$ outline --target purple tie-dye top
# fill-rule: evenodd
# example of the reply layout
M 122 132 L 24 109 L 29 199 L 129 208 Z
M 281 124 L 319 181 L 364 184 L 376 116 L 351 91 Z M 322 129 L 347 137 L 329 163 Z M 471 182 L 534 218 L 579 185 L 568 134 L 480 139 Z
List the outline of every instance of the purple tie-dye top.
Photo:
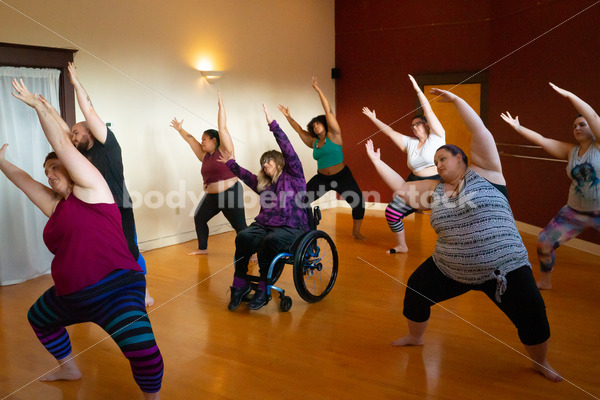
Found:
M 308 230 L 307 214 L 303 207 L 305 203 L 306 185 L 302 164 L 292 145 L 287 137 L 274 119 L 269 125 L 269 129 L 272 131 L 284 157 L 285 165 L 281 174 L 276 182 L 268 186 L 261 192 L 257 192 L 257 176 L 249 171 L 239 166 L 235 160 L 229 160 L 226 164 L 233 173 L 260 196 L 261 209 L 255 220 L 259 224 L 265 226 L 284 226 Z

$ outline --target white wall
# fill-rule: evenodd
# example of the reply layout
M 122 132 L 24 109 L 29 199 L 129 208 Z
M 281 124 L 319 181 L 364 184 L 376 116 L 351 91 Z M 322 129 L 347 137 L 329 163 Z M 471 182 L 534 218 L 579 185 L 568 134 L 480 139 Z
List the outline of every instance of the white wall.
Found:
M 140 248 L 144 250 L 195 238 L 192 215 L 202 190 L 201 165 L 187 145 L 169 125 L 172 118 L 184 119 L 184 127 L 199 139 L 203 130 L 215 127 L 217 111 L 215 89 L 221 89 L 227 110 L 229 130 L 235 138 L 236 154 L 239 164 L 256 172 L 260 153 L 277 146 L 267 128 L 261 107 L 263 100 L 291 139 L 303 162 L 306 176 L 310 178 L 317 170 L 309 150 L 276 109 L 277 104 L 289 105 L 293 117 L 303 125 L 323 110 L 311 84 L 311 76 L 318 76 L 320 85 L 335 108 L 334 83 L 330 78 L 330 70 L 334 65 L 334 0 L 174 0 L 170 1 L 114 0 L 95 1 L 89 0 L 13 0 L 10 7 L 0 2 L 0 42 L 78 49 L 75 58 L 80 77 L 101 117 L 112 125 L 122 148 L 126 179 L 130 192 L 146 196 L 155 191 L 154 201 L 181 193 L 175 200 L 181 207 L 180 211 L 165 204 L 157 208 L 143 200 L 135 209 Z M 203 58 L 212 61 L 212 68 L 225 71 L 224 77 L 211 85 L 202 79 L 195 66 Z M 222 215 L 211 221 L 212 234 L 231 229 Z M 258 213 L 258 206 L 247 210 L 247 217 L 252 218 Z M 82 120 L 78 109 L 77 119 Z

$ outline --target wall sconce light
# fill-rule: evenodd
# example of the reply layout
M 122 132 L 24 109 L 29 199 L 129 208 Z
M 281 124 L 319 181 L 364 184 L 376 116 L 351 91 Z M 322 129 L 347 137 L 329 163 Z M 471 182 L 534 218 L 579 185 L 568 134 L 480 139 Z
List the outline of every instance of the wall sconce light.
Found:
M 201 71 L 200 71 L 202 75 L 209 83 L 213 83 L 218 80 L 224 75 L 224 71 L 216 71 L 212 70 L 212 71 L 203 70 Z

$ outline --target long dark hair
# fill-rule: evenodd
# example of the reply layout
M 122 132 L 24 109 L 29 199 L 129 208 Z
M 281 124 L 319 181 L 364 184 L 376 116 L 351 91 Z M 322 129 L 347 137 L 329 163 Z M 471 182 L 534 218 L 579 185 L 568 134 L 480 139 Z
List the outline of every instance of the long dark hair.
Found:
M 318 137 L 315 133 L 313 127 L 313 123 L 317 122 L 321 123 L 324 127 L 326 134 L 328 131 L 328 126 L 327 122 L 326 117 L 325 115 L 319 115 L 311 119 L 311 120 L 307 125 L 307 129 L 310 134 L 314 137 Z
M 220 138 L 219 133 L 217 130 L 213 129 L 208 129 L 203 132 L 203 134 L 208 136 L 211 139 L 216 139 L 216 150 L 219 148 L 220 144 Z
M 441 150 L 445 150 L 450 152 L 453 156 L 455 156 L 459 154 L 462 156 L 462 159 L 466 166 L 468 166 L 468 158 L 464 151 L 459 147 L 455 145 L 450 144 L 446 144 L 438 148 L 437 151 Z

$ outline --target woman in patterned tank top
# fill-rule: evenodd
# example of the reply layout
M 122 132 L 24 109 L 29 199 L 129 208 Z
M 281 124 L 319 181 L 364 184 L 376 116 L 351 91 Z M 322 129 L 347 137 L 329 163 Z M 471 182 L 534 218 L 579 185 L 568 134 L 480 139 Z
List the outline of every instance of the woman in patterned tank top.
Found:
M 576 118 L 573 123 L 573 133 L 576 144 L 547 138 L 534 131 L 520 125 L 518 116 L 512 117 L 509 112 L 501 114 L 502 118 L 523 137 L 542 148 L 556 158 L 568 161 L 567 168 L 567 173 L 572 182 L 569 191 L 568 202 L 538 235 L 537 250 L 541 273 L 541 277 L 536 284 L 541 289 L 551 289 L 552 274 L 555 262 L 555 251 L 559 246 L 576 237 L 583 231 L 587 229 L 594 229 L 600 232 L 600 119 L 597 113 L 588 104 L 572 93 L 550 83 L 551 87 L 561 95 L 570 100 L 580 114 Z
M 453 103 L 472 135 L 471 148 L 472 163 L 469 167 L 467 155 L 455 145 L 445 145 L 439 148 L 434 158 L 437 169 L 443 181 L 431 180 L 407 182 L 380 159 L 380 149 L 374 150 L 372 141 L 367 142 L 367 153 L 385 182 L 412 207 L 420 210 L 431 209 L 431 222 L 438 235 L 434 254 L 416 269 L 408 280 L 403 312 L 408 324 L 408 334 L 394 341 L 393 346 L 423 345 L 431 307 L 440 302 L 475 290 L 484 292 L 509 318 L 515 324 L 520 339 L 533 362 L 534 369 L 553 382 L 562 381 L 560 375 L 552 369 L 546 358 L 550 331 L 543 299 L 535 283 L 525 248 L 519 235 L 506 197 L 505 184 L 499 155 L 493 137 L 476 112 L 462 99 L 448 91 L 433 89 L 431 93 L 440 96 L 440 101 Z

